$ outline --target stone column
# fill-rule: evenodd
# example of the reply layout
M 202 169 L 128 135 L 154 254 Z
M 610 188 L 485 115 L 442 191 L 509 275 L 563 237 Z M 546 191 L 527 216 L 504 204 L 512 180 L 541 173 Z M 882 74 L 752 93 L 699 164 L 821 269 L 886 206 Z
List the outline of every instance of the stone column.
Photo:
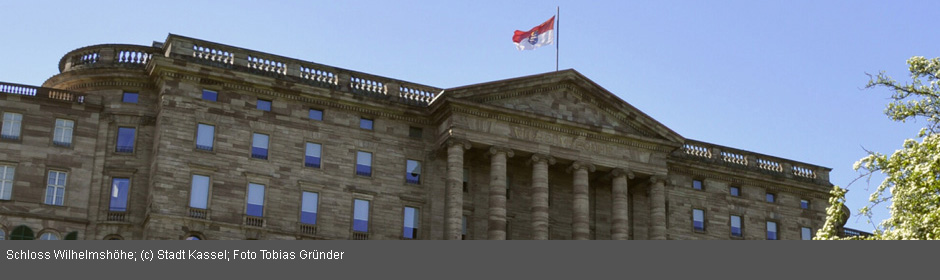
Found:
M 665 178 L 661 176 L 653 176 L 650 180 L 651 183 L 650 188 L 650 205 L 651 216 L 650 239 L 657 240 L 666 240 L 666 229 L 665 192 Z
M 611 238 L 614 240 L 627 240 L 629 236 L 628 226 L 629 228 L 628 213 L 629 206 L 628 197 L 628 179 L 634 179 L 634 174 L 633 173 L 624 169 L 617 168 L 612 171 L 611 174 L 613 178 L 612 181 L 612 221 Z
M 491 157 L 490 178 L 488 219 L 488 238 L 491 240 L 506 240 L 506 185 L 507 169 L 506 162 L 507 158 L 513 156 L 512 150 L 499 147 L 490 147 L 490 153 Z
M 471 147 L 468 141 L 456 139 L 451 139 L 446 141 L 447 151 L 447 173 L 445 193 L 444 239 L 449 240 L 460 240 L 462 232 L 463 193 L 462 188 L 463 175 L 464 151 Z
M 534 154 L 529 162 L 532 164 L 532 194 L 531 201 L 533 240 L 547 240 L 549 237 L 549 197 L 548 174 L 548 166 L 555 163 L 555 159 L 547 155 Z
M 595 166 L 591 164 L 579 161 L 574 163 L 569 168 L 569 172 L 573 172 L 574 176 L 573 183 L 573 208 L 572 231 L 572 239 L 577 240 L 586 240 L 590 239 L 589 202 L 589 181 L 588 172 L 595 172 Z

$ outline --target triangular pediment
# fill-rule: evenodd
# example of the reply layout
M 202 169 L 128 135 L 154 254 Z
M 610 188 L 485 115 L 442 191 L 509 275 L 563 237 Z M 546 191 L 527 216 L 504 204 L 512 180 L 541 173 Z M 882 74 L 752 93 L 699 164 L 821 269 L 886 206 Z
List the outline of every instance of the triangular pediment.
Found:
M 605 132 L 656 139 L 679 143 L 685 142 L 681 136 L 574 70 L 565 70 L 549 73 L 474 85 L 445 90 L 444 94 L 452 98 L 495 107 L 542 116 L 564 123 L 573 123 Z

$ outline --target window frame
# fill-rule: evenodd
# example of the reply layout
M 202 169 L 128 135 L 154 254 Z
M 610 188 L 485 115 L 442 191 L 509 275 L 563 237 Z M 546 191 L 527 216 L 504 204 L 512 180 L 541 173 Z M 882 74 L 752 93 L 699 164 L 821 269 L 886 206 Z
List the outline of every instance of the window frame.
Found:
M 768 203 L 777 203 L 777 194 L 772 192 L 766 192 L 764 201 Z
M 253 159 L 262 160 L 270 160 L 270 147 L 271 137 L 269 134 L 257 132 L 252 132 L 250 149 L 249 158 Z M 255 135 L 262 135 L 266 137 L 265 153 L 263 158 L 257 157 L 254 150 L 255 146 Z
M 266 194 L 267 188 L 265 184 L 262 184 L 253 182 L 249 182 L 246 188 L 245 201 L 245 209 L 244 214 L 251 217 L 256 217 L 261 218 L 265 217 L 265 207 L 267 196 Z M 254 215 L 249 212 L 249 206 L 253 204 L 251 204 L 251 193 L 252 185 L 259 186 L 261 187 L 261 204 L 259 205 L 261 209 L 260 215 Z
M 13 188 L 15 187 L 15 183 L 17 164 L 2 162 L 0 162 L 0 180 L 0 200 L 12 200 Z M 10 178 L 6 178 L 6 173 L 9 169 L 13 170 Z M 9 182 L 9 188 L 4 187 L 4 182 Z
M 374 131 L 375 129 L 375 118 L 371 118 L 363 116 L 361 116 L 359 122 L 359 128 L 363 130 Z M 364 120 L 368 122 L 368 128 L 363 127 L 364 123 L 363 124 Z
M 421 185 L 422 183 L 421 177 L 422 179 L 421 173 L 423 169 L 422 166 L 422 161 L 418 160 L 408 159 L 406 159 L 405 170 L 405 182 L 406 184 L 415 185 Z M 417 165 L 417 180 L 415 181 L 410 180 L 409 177 L 411 174 L 408 169 L 409 169 L 409 163 L 410 163 L 414 161 Z
M 216 90 L 207 89 L 203 88 L 201 92 L 200 99 L 203 100 L 213 102 L 219 102 L 219 92 Z M 214 94 L 214 100 L 205 98 L 207 92 L 210 92 Z
M 354 172 L 356 176 L 368 178 L 372 178 L 374 173 L 373 167 L 375 162 L 374 157 L 374 153 L 368 151 L 358 150 L 357 149 L 356 156 Z M 360 162 L 360 153 L 364 153 L 369 155 L 369 171 L 367 175 L 360 174 L 359 168 Z
M 115 143 L 113 153 L 118 154 L 123 154 L 132 155 L 136 153 L 136 149 L 137 145 L 136 144 L 138 133 L 138 126 L 118 126 L 116 132 Z M 128 129 L 133 129 L 132 144 L 131 148 L 129 152 L 118 150 L 121 146 L 119 145 L 121 137 L 121 128 Z
M 45 184 L 45 192 L 43 200 L 43 204 L 47 205 L 58 206 L 65 206 L 64 202 L 67 201 L 66 194 L 67 196 L 67 189 L 69 177 L 69 172 L 65 170 L 59 169 L 48 169 L 46 173 L 47 174 Z M 65 182 L 61 186 L 57 185 L 49 185 L 49 180 L 52 174 L 52 172 L 63 173 L 65 174 Z M 53 188 L 52 203 L 48 203 L 49 187 L 52 186 Z M 61 204 L 56 204 L 56 196 L 59 192 L 59 189 L 61 189 Z M 58 179 L 58 176 L 55 178 Z
M 371 228 L 372 228 L 371 224 L 372 220 L 371 216 L 372 212 L 372 202 L 370 199 L 362 198 L 353 198 L 352 209 L 351 221 L 350 225 L 351 225 L 350 229 L 355 233 L 371 233 Z M 359 201 L 363 201 L 367 203 L 366 214 L 366 231 L 357 231 L 355 222 L 356 220 L 356 211 L 357 207 L 356 202 Z
M 122 95 L 122 99 L 121 103 L 130 104 L 139 104 L 140 100 L 140 92 L 123 91 Z M 134 96 L 134 102 L 129 102 L 127 101 L 128 97 L 129 94 Z
M 111 176 L 111 185 L 109 193 L 109 197 L 108 212 L 122 212 L 126 213 L 130 207 L 130 200 L 129 192 L 131 188 L 132 182 L 132 178 L 129 176 L 124 177 L 120 176 Z M 113 204 L 114 200 L 115 179 L 127 179 L 127 186 L 124 192 L 125 197 L 124 198 L 124 210 L 115 210 Z
M 804 210 L 808 210 L 811 209 L 811 203 L 809 199 L 800 199 L 800 208 Z
M 729 235 L 733 238 L 744 238 L 744 227 L 745 225 L 744 220 L 744 216 L 742 215 L 734 214 L 730 214 L 729 217 Z M 738 218 L 739 226 L 739 235 L 735 235 L 734 232 L 734 218 L 736 217 Z
M 705 191 L 704 181 L 702 180 L 697 179 L 693 179 L 692 181 L 692 185 L 691 186 L 693 190 Z M 696 183 L 698 183 L 698 187 L 696 187 Z
M 774 220 L 767 220 L 765 223 L 765 234 L 766 240 L 780 240 L 780 226 L 778 222 Z M 774 226 L 774 239 L 770 239 L 770 225 L 773 224 Z
M 325 116 L 325 111 L 321 109 L 315 108 L 308 108 L 308 119 L 316 121 L 323 121 Z M 320 112 L 319 113 L 319 119 L 310 117 L 314 111 Z
M 308 168 L 317 169 L 322 169 L 323 165 L 323 144 L 311 141 L 304 141 L 304 153 L 302 162 L 304 167 Z M 311 144 L 319 147 L 319 155 L 317 164 L 314 166 L 308 165 L 307 159 L 308 155 L 307 155 L 310 149 L 309 148 Z
M 423 131 L 423 127 L 415 126 L 409 126 L 408 137 L 412 139 L 423 139 L 424 135 Z
M 743 192 L 741 187 L 739 186 L 729 186 L 729 195 L 733 197 L 742 197 Z M 735 194 L 734 190 L 737 190 L 737 194 Z
M 274 100 L 261 98 L 260 97 L 256 99 L 256 104 L 255 109 L 258 110 L 265 112 L 272 112 L 273 110 L 273 101 Z M 267 109 L 261 108 L 263 102 L 267 102 Z
M 703 233 L 707 231 L 707 220 L 706 216 L 705 211 L 704 209 L 694 208 L 692 208 L 692 214 L 691 212 L 692 222 L 692 231 L 694 232 Z M 696 222 L 696 216 L 695 218 L 696 211 L 700 212 L 701 214 L 701 224 L 702 222 L 701 228 L 696 228 L 695 224 Z
M 62 240 L 61 236 L 57 233 L 53 231 L 44 229 L 38 234 L 38 238 L 36 240 L 54 241 L 58 240 Z M 55 239 L 43 239 L 47 236 L 51 236 Z
M 814 236 L 813 233 L 812 227 L 805 226 L 801 226 L 801 231 L 800 229 L 801 235 L 801 240 L 812 240 Z M 807 238 L 803 236 L 804 230 L 809 230 L 809 233 L 808 238 Z
M 13 141 L 18 142 L 22 141 L 23 136 L 22 135 L 23 124 L 25 116 L 23 113 L 15 111 L 3 111 L 0 115 L 0 139 L 7 141 Z M 7 125 L 12 125 L 14 122 L 16 125 L 15 135 L 11 135 L 5 134 L 5 132 L 9 126 Z M 8 124 L 7 115 L 8 114 L 12 115 L 11 119 Z M 18 121 L 15 116 L 19 116 Z M 12 134 L 13 130 L 14 129 L 10 129 Z
M 53 146 L 65 148 L 72 148 L 74 141 L 74 134 L 76 122 L 74 119 L 65 118 L 61 118 L 57 117 L 54 124 L 52 142 Z M 68 142 L 62 142 L 57 140 L 58 136 L 59 136 L 58 132 L 60 128 L 59 123 L 60 120 L 63 121 L 71 122 L 71 127 L 61 127 L 63 130 L 63 135 L 66 135 L 65 129 L 68 129 Z
M 211 197 L 213 181 L 212 176 L 199 173 L 190 173 L 190 180 L 189 201 L 187 204 L 188 208 L 199 209 L 207 210 L 210 209 Z M 195 176 L 199 176 L 206 177 L 207 179 L 206 187 L 205 196 L 204 200 L 205 208 L 201 208 L 193 206 L 193 196 L 194 192 Z
M 215 152 L 214 148 L 216 143 L 216 125 L 205 122 L 196 122 L 196 129 L 194 137 L 194 150 L 196 151 L 213 153 Z M 200 127 L 207 126 L 212 128 L 211 142 L 207 149 L 203 149 L 199 143 L 200 134 L 201 130 Z
M 300 208 L 298 220 L 301 224 L 307 225 L 311 225 L 315 226 L 319 224 L 320 201 L 321 201 L 320 197 L 320 193 L 316 191 L 305 190 L 301 190 L 300 203 Z M 315 212 L 313 212 L 314 216 L 314 220 L 312 224 L 304 222 L 303 214 L 304 212 L 304 207 L 305 203 L 304 196 L 306 193 L 310 193 L 316 195 L 316 200 L 313 206 Z
M 418 240 L 423 236 L 420 234 L 421 226 L 421 208 L 417 206 L 410 205 L 406 205 L 401 208 L 403 209 L 402 234 L 401 238 L 409 240 Z M 414 210 L 414 215 L 412 218 L 413 224 L 412 231 L 412 235 L 409 239 L 406 234 L 408 213 L 409 208 Z

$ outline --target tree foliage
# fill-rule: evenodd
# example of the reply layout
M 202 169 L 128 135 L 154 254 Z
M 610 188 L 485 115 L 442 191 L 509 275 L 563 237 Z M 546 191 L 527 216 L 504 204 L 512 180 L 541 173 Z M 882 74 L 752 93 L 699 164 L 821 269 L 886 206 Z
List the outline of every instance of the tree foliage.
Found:
M 866 88 L 885 87 L 895 92 L 890 96 L 893 100 L 885 110 L 885 114 L 893 120 L 903 122 L 924 118 L 926 122 L 916 139 L 906 139 L 902 148 L 889 155 L 869 151 L 869 155 L 855 163 L 854 168 L 868 175 L 878 172 L 885 174 L 886 178 L 870 196 L 869 205 L 861 209 L 859 214 L 871 217 L 871 208 L 884 202 L 889 204 L 890 217 L 881 222 L 870 239 L 940 239 L 940 132 L 940 58 L 928 59 L 921 57 L 913 57 L 908 60 L 912 81 L 906 84 L 900 84 L 882 72 L 875 77 L 871 76 Z M 837 239 L 835 223 L 841 222 L 845 191 L 836 185 L 831 193 L 830 205 L 826 226 L 817 233 L 816 239 Z

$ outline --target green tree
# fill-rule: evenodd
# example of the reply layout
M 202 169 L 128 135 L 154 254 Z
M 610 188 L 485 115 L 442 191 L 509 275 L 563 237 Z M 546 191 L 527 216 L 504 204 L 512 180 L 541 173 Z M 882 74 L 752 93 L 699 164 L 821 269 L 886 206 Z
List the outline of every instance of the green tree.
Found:
M 882 72 L 875 77 L 871 76 L 866 88 L 885 87 L 893 91 L 891 103 L 886 106 L 885 114 L 893 120 L 904 122 L 921 118 L 926 119 L 926 125 L 921 130 L 917 139 L 906 139 L 902 148 L 889 155 L 869 151 L 869 155 L 855 163 L 854 169 L 868 175 L 878 172 L 885 174 L 886 178 L 870 196 L 869 204 L 860 210 L 859 214 L 871 217 L 870 211 L 873 207 L 882 203 L 889 203 L 890 217 L 881 222 L 870 239 L 940 239 L 940 135 L 938 131 L 940 127 L 940 58 L 928 59 L 921 57 L 913 57 L 907 61 L 912 81 L 906 84 L 900 84 Z M 826 224 L 817 234 L 816 239 L 838 239 L 836 229 L 842 220 L 845 190 L 835 185 L 832 191 Z

